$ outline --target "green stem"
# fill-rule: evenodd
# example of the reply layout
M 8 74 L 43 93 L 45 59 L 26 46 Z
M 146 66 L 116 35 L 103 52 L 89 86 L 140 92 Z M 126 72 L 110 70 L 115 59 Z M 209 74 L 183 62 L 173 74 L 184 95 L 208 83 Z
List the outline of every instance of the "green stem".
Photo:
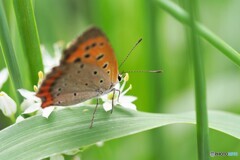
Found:
M 195 21 L 196 31 L 196 32 L 204 38 L 210 43 L 218 49 L 233 62 L 239 66 L 240 66 L 240 54 L 225 42 L 211 31 L 203 25 L 198 22 Z M 184 10 L 172 2 L 171 1 L 163 0 L 158 0 L 157 2 L 159 3 L 161 8 L 173 16 L 178 20 L 188 25 L 190 25 L 190 17 L 188 13 Z
M 16 121 L 15 116 L 14 115 L 10 117 L 10 119 L 13 125 Z
M 16 54 L 14 51 L 12 44 L 11 37 L 10 37 L 8 25 L 6 17 L 4 8 L 3 7 L 2 1 L 0 1 L 0 48 L 4 58 L 5 63 L 8 69 L 9 74 L 12 86 L 14 91 L 15 99 L 18 105 L 21 100 L 20 96 L 17 92 L 17 88 L 18 89 L 22 88 L 23 84 L 22 82 L 23 82 L 20 72 L 18 63 L 17 62 Z M 19 107 L 18 110 L 19 112 Z
M 38 78 L 37 73 L 41 70 L 43 70 L 42 58 L 40 49 L 40 45 L 38 33 L 35 18 L 32 4 L 32 0 L 14 0 L 13 3 L 17 21 L 18 26 L 21 39 L 23 48 L 25 52 L 25 54 L 28 60 L 31 77 L 32 85 L 37 84 L 38 80 Z
M 193 61 L 194 76 L 195 82 L 195 88 L 196 110 L 197 132 L 198 154 L 198 159 L 201 160 L 205 160 L 209 159 L 209 154 L 208 131 L 208 118 L 206 100 L 206 91 L 205 78 L 204 71 L 203 58 L 201 53 L 201 47 L 199 43 L 199 38 L 197 32 L 197 27 L 195 23 L 195 12 L 197 11 L 196 2 L 198 0 L 187 0 L 188 2 L 188 6 L 190 14 L 191 39 L 191 49 Z

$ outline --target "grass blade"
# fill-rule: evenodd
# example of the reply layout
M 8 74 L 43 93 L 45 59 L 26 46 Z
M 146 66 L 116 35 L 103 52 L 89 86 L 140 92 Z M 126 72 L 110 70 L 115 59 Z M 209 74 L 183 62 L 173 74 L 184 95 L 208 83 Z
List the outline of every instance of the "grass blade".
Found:
M 240 66 L 240 54 L 229 45 L 211 31 L 199 22 L 195 22 L 196 24 L 196 31 L 204 38 L 210 43 L 214 46 L 219 50 L 234 63 Z M 176 19 L 185 24 L 190 25 L 190 17 L 188 13 L 184 10 L 172 2 L 167 0 L 158 0 L 159 6 L 164 10 L 176 18 Z
M 116 107 L 113 114 L 107 113 L 101 108 L 97 111 L 93 129 L 89 129 L 89 127 L 94 107 L 76 107 L 74 108 L 68 108 L 53 112 L 48 119 L 44 118 L 41 116 L 35 116 L 13 125 L 5 129 L 0 132 L 0 139 L 1 143 L 0 148 L 0 159 L 23 159 L 28 160 L 37 159 L 41 159 L 57 153 L 90 145 L 100 141 L 105 141 L 141 132 L 170 124 L 183 123 L 188 123 L 195 124 L 194 112 L 179 114 L 154 114 L 127 110 L 122 108 Z M 209 112 L 209 123 L 211 128 L 222 131 L 239 139 L 240 139 L 240 117 L 237 115 L 221 112 Z
M 209 159 L 209 153 L 208 128 L 208 118 L 206 100 L 206 93 L 205 76 L 204 71 L 203 58 L 201 52 L 201 47 L 199 42 L 199 38 L 197 32 L 195 22 L 195 18 L 197 14 L 196 1 L 197 0 L 187 0 L 188 4 L 188 9 L 190 13 L 190 24 L 191 32 L 190 30 L 191 40 L 190 45 L 193 61 L 193 66 L 195 85 L 195 93 L 196 115 L 196 119 L 197 125 L 196 123 L 197 131 L 198 155 L 198 159 L 201 160 L 205 160 Z
M 32 85 L 37 84 L 38 80 L 38 76 L 37 75 L 38 71 L 43 71 L 42 57 L 41 55 L 39 38 L 36 24 L 34 14 L 32 3 L 32 0 L 24 0 L 18 1 L 20 0 L 14 0 L 13 3 L 17 21 L 18 26 L 21 38 L 23 49 L 25 52 L 26 56 L 28 60 L 31 77 Z
M 14 91 L 15 99 L 19 103 L 21 98 L 20 97 L 17 92 L 17 88 L 18 89 L 23 87 L 22 83 L 23 81 L 20 73 L 19 66 L 17 62 L 16 53 L 15 53 L 13 48 L 11 39 L 10 35 L 7 21 L 4 8 L 3 7 L 2 1 L 0 1 L 0 43 L 1 51 L 3 55 L 5 63 L 7 66 L 9 73 L 9 74 Z

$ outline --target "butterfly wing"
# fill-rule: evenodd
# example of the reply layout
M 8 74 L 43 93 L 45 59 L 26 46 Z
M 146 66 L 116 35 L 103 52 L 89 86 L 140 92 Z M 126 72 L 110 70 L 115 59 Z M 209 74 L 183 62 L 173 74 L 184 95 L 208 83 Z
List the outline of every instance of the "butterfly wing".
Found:
M 118 73 L 117 62 L 113 50 L 106 37 L 98 28 L 92 28 L 87 31 L 74 42 L 72 44 L 69 48 L 64 51 L 63 57 L 59 66 L 54 68 L 46 77 L 41 86 L 37 95 L 39 97 L 42 99 L 42 108 L 52 105 L 69 105 L 76 104 L 100 95 L 109 92 L 112 88 L 118 81 L 117 77 Z
M 84 63 L 87 63 L 94 64 L 99 67 L 105 70 L 107 74 L 109 74 L 111 78 L 112 83 L 117 83 L 118 81 L 117 76 L 118 78 L 118 66 L 116 58 L 113 50 L 107 38 L 101 30 L 95 27 L 93 27 L 83 33 L 83 35 L 79 37 L 76 41 L 71 44 L 69 48 L 64 51 L 64 56 L 61 62 L 61 64 L 68 63 L 73 63 L 77 61 L 84 61 Z

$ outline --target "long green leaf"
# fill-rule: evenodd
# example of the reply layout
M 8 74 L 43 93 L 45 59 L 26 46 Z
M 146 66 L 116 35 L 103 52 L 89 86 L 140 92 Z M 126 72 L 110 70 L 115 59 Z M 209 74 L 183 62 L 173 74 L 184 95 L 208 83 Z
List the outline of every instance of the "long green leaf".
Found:
M 240 54 L 229 45 L 211 31 L 206 27 L 200 23 L 199 22 L 195 22 L 196 24 L 196 31 L 204 38 L 210 43 L 218 49 L 233 62 L 239 66 L 240 66 Z M 158 3 L 161 8 L 173 16 L 178 20 L 183 23 L 190 25 L 190 17 L 188 13 L 184 10 L 172 2 L 168 0 L 157 0 Z
M 32 85 L 37 84 L 38 80 L 38 78 L 37 73 L 41 70 L 43 70 L 42 58 L 40 49 L 40 45 L 38 33 L 32 4 L 32 0 L 24 0 L 18 1 L 20 0 L 13 0 L 14 8 L 16 16 L 16 18 L 20 34 L 23 48 L 25 52 L 30 67 L 28 68 L 30 69 Z
M 23 81 L 20 73 L 19 66 L 17 62 L 16 53 L 15 53 L 13 48 L 11 39 L 8 26 L 4 8 L 3 9 L 3 4 L 1 0 L 0 2 L 0 49 L 3 55 L 5 63 L 6 63 L 9 73 L 12 85 L 15 92 L 14 92 L 18 102 L 20 102 L 20 97 L 17 93 L 17 89 L 23 88 L 23 84 L 22 83 Z
M 195 124 L 194 112 L 182 114 L 155 114 L 126 110 L 122 108 L 116 107 L 113 114 L 107 113 L 101 108 L 97 111 L 93 128 L 89 129 L 90 122 L 93 111 L 93 107 L 76 107 L 74 108 L 68 108 L 53 112 L 48 119 L 38 116 L 32 117 L 11 126 L 5 129 L 0 132 L 0 159 L 22 159 L 26 160 L 39 159 L 61 152 L 93 144 L 100 141 L 105 141 L 129 135 L 170 124 L 183 123 L 188 123 Z M 209 126 L 212 128 L 233 136 L 240 139 L 240 117 L 233 114 L 215 111 L 209 113 Z
M 201 160 L 208 160 L 209 158 L 209 148 L 208 127 L 208 123 L 206 95 L 205 75 L 204 70 L 204 62 L 201 50 L 201 46 L 199 41 L 199 37 L 196 30 L 196 26 L 194 22 L 197 14 L 197 0 L 187 0 L 188 4 L 188 8 L 190 15 L 190 24 L 191 30 L 190 34 L 191 36 L 191 40 L 190 45 L 193 62 L 194 79 L 195 83 L 195 87 L 196 117 L 197 125 L 196 123 L 197 132 L 198 154 L 198 159 Z

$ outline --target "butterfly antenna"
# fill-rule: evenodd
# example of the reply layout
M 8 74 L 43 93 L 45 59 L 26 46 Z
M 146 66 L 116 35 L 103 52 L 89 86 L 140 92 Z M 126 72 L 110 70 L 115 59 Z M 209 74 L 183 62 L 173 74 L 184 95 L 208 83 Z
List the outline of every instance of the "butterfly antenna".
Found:
M 125 58 L 121 63 L 119 66 L 119 70 L 121 67 L 125 62 L 128 58 L 132 52 L 136 47 L 142 40 L 142 39 L 141 37 L 138 41 L 133 47 L 130 51 Z
M 161 73 L 164 71 L 160 70 L 131 70 L 129 71 L 124 71 L 121 73 L 139 73 L 143 72 L 152 73 Z

